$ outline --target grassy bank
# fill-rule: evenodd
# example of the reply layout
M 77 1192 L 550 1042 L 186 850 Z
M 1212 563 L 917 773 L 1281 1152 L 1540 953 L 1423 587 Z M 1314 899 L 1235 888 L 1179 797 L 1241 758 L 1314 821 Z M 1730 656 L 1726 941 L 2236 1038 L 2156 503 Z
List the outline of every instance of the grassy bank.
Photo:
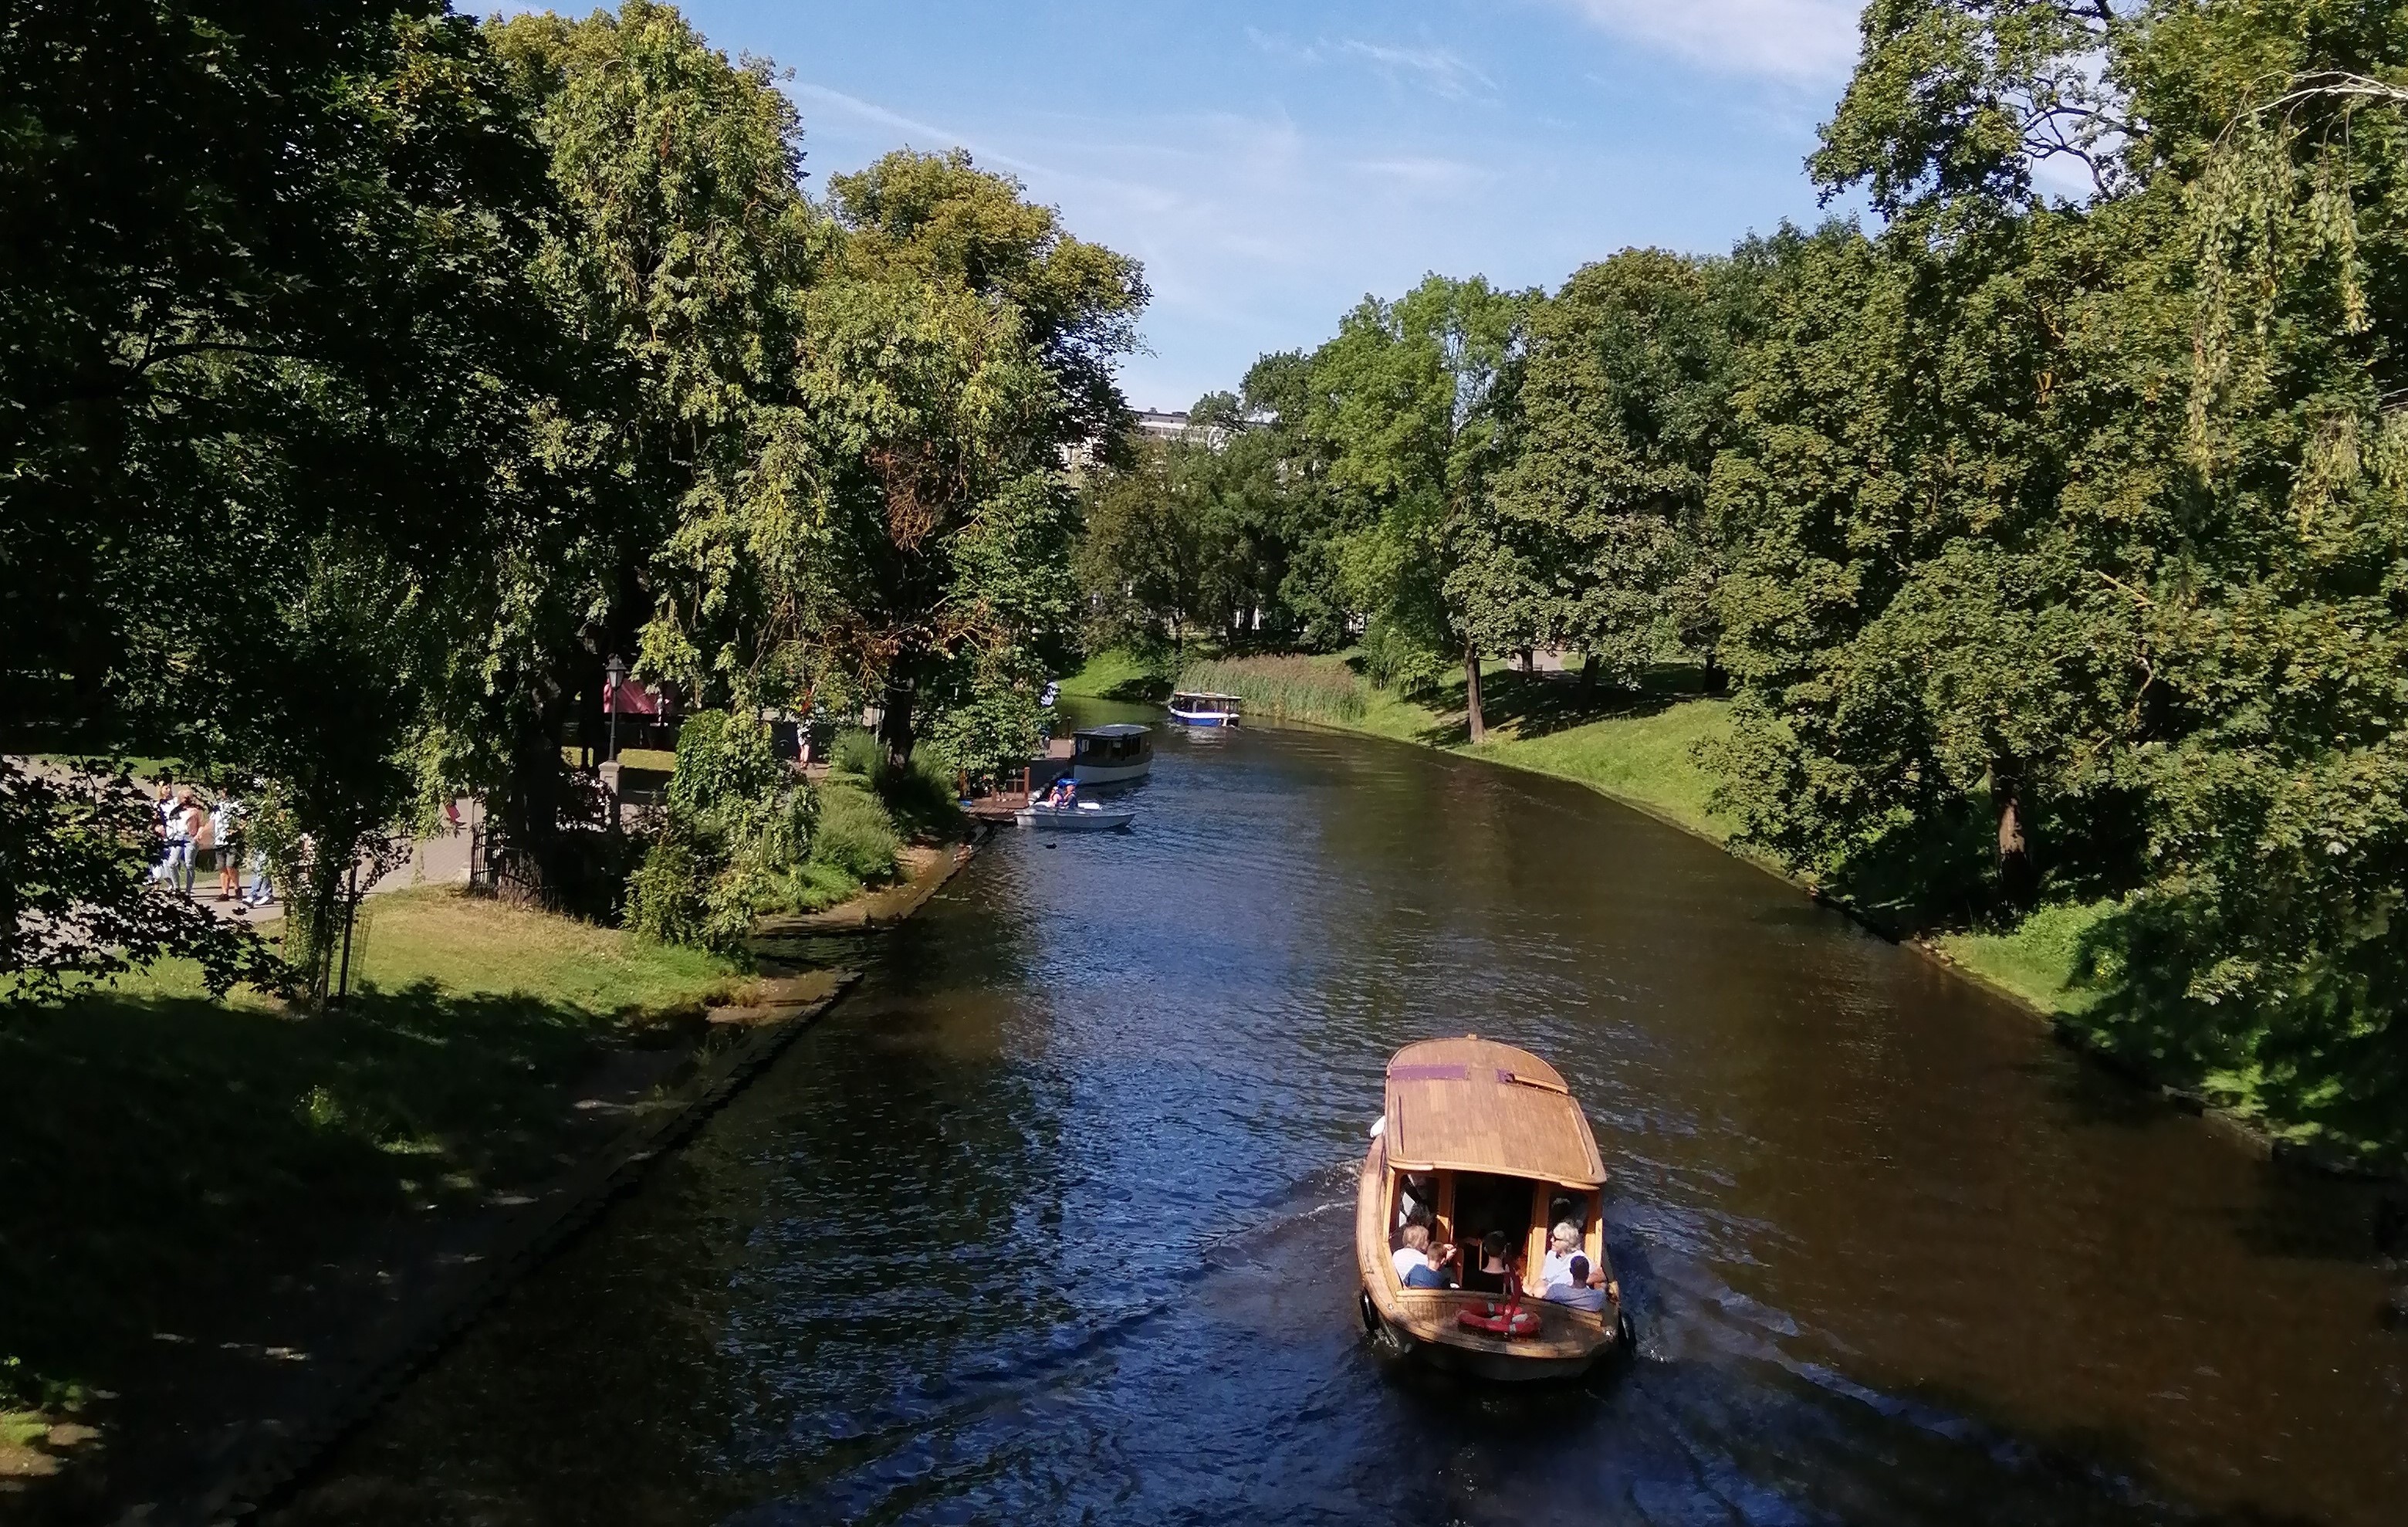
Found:
M 171 964 L 54 1007 L 0 1013 L 0 1410 L 21 1409 L 7 1428 L 20 1444 L 33 1428 L 22 1410 L 73 1411 L 96 1391 L 132 1391 L 165 1341 L 204 1341 L 234 1300 L 272 1298 L 276 1283 L 341 1254 L 390 1216 L 463 1203 L 550 1174 L 575 1118 L 575 1088 L 615 1057 L 691 1047 L 706 1005 L 745 979 L 730 961 L 443 888 L 372 897 L 357 953 L 360 988 L 351 1003 L 327 1016 L 299 1016 L 261 999 L 209 1000 L 191 968 Z
M 1713 780 L 1699 757 L 1700 745 L 1725 735 L 1729 725 L 1727 702 L 1696 692 L 1697 675 L 1672 670 L 1655 676 L 1644 695 L 1585 692 L 1567 675 L 1523 674 L 1498 664 L 1484 671 L 1484 742 L 1469 745 L 1460 680 L 1410 701 L 1369 683 L 1343 655 L 1236 657 L 1194 665 L 1180 680 L 1181 687 L 1213 688 L 1242 696 L 1254 715 L 1347 728 L 1458 752 L 1507 766 L 1570 780 L 1660 816 L 1727 849 L 1735 825 L 1711 808 Z M 1955 962 L 2049 1015 L 2078 1015 L 2092 999 L 2071 983 L 2077 940 L 2103 907 L 2047 907 L 2009 932 L 1943 934 L 1933 941 Z
M 1159 703 L 1168 697 L 1181 665 L 1181 658 L 1168 649 L 1148 654 L 1125 648 L 1115 648 L 1093 655 L 1079 670 L 1059 680 L 1061 693 L 1073 698 L 1135 703 Z

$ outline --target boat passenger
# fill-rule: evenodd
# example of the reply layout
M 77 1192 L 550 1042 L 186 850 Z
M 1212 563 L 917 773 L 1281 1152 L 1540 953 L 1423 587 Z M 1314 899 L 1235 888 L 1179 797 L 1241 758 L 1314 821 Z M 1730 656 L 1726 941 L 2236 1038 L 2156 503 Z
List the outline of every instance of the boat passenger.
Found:
M 1503 1294 L 1511 1289 L 1515 1272 L 1508 1258 L 1511 1242 L 1504 1231 L 1490 1231 L 1482 1242 L 1481 1265 L 1476 1271 L 1467 1267 L 1463 1273 L 1461 1286 L 1469 1291 Z
M 1570 1280 L 1569 1267 L 1578 1255 L 1581 1236 L 1578 1227 L 1567 1218 L 1555 1224 L 1551 1232 L 1549 1248 L 1541 1262 L 1540 1286 L 1542 1289 Z
M 1435 1223 L 1436 1190 L 1426 1176 L 1408 1175 L 1403 1182 L 1398 1202 L 1398 1225 L 1418 1223 L 1427 1226 Z
M 1589 1311 L 1602 1312 L 1608 1301 L 1605 1289 L 1589 1286 L 1594 1275 L 1587 1258 L 1577 1254 L 1570 1259 L 1565 1281 L 1553 1283 L 1544 1289 L 1542 1296 L 1545 1300 Z
M 1433 1249 L 1429 1229 L 1417 1222 L 1407 1226 L 1402 1235 L 1403 1244 L 1391 1256 L 1399 1279 L 1410 1289 L 1444 1289 L 1451 1286 L 1444 1267 L 1457 1254 L 1453 1246 Z

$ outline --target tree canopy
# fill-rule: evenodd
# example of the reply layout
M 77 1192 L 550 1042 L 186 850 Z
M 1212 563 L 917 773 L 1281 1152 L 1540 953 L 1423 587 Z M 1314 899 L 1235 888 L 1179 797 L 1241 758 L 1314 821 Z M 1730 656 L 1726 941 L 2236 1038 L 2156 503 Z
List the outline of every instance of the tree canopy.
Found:
M 285 945 L 325 985 L 320 911 L 348 915 L 352 870 L 436 802 L 469 789 L 492 805 L 494 857 L 530 895 L 609 915 L 627 868 L 595 786 L 562 746 L 598 740 L 603 661 L 616 653 L 690 708 L 731 707 L 740 735 L 761 716 L 882 704 L 896 759 L 933 734 L 960 767 L 982 768 L 1027 747 L 1039 688 L 1077 626 L 1066 448 L 1113 439 L 1125 411 L 1112 375 L 1148 295 L 1140 269 L 959 153 L 896 153 L 808 195 L 801 123 L 766 63 L 729 60 L 667 5 L 638 0 L 578 20 L 536 13 L 477 23 L 435 0 L 297 7 L 151 1 L 33 8 L 0 31 L 0 176 L 13 221 L 0 261 L 0 425 L 8 451 L 0 528 L 0 663 L 19 746 L 105 756 L 138 749 L 253 792 L 294 904 Z M 40 972 L 37 987 L 175 947 L 237 972 L 208 919 L 161 922 L 144 886 L 149 814 L 11 771 L 0 791 L 0 840 L 76 847 L 0 859 L 0 900 L 14 916 L 0 978 Z
M 1397 301 L 1366 301 L 1312 354 L 1265 357 L 1283 401 L 1250 404 L 1219 481 L 1240 481 L 1241 453 L 1275 454 L 1287 633 L 1355 656 L 1376 678 L 1430 684 L 1442 651 L 1463 660 L 1476 737 L 1478 658 L 1550 646 L 1629 687 L 1656 665 L 1688 664 L 1732 686 L 1728 728 L 1709 760 L 1742 841 L 1883 917 L 1910 925 L 2007 923 L 2048 900 L 2098 909 L 2085 953 L 2102 1031 L 2140 1055 L 2178 1059 L 2250 1105 L 2401 1138 L 2408 1088 L 2407 947 L 2395 917 L 2408 856 L 2408 800 L 2397 726 L 2408 700 L 2408 421 L 2399 325 L 2408 266 L 2408 41 L 2386 10 L 2307 0 L 1871 0 L 1858 65 L 1810 165 L 1827 196 L 1862 195 L 1875 217 L 1747 238 L 1725 257 L 1625 250 L 1533 299 L 1436 277 Z

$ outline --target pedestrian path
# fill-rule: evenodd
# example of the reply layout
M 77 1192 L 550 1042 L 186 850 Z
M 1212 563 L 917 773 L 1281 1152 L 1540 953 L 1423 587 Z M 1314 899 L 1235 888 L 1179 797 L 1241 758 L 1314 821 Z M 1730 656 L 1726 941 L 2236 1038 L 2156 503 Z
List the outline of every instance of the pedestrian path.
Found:
M 466 886 L 471 880 L 472 835 L 466 824 L 472 803 L 463 800 L 463 827 L 416 839 L 410 858 L 368 886 L 366 894 L 376 895 L 430 885 Z M 195 873 L 193 899 L 228 922 L 257 927 L 282 919 L 281 899 L 256 909 L 237 900 L 216 900 L 216 872 L 211 871 Z

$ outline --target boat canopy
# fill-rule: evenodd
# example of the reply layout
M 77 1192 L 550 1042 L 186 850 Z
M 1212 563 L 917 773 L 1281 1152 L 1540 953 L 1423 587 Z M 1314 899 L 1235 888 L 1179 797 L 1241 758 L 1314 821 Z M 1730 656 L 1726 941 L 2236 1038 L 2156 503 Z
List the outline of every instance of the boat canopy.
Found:
M 1177 691 L 1172 697 L 1172 701 L 1188 700 L 1221 702 L 1230 705 L 1242 704 L 1242 697 L 1231 694 L 1201 691 Z
M 1560 1076 L 1549 1064 L 1522 1049 L 1472 1036 L 1416 1043 L 1398 1052 L 1387 1066 L 1385 1128 L 1389 1168 L 1405 1173 L 1441 1170 L 1497 1174 L 1594 1189 L 1603 1185 L 1606 1173 L 1589 1124 Z
M 1152 728 L 1141 725 L 1124 723 L 1118 723 L 1085 728 L 1081 728 L 1074 732 L 1074 737 L 1089 737 L 1109 739 L 1142 736 L 1148 734 Z

